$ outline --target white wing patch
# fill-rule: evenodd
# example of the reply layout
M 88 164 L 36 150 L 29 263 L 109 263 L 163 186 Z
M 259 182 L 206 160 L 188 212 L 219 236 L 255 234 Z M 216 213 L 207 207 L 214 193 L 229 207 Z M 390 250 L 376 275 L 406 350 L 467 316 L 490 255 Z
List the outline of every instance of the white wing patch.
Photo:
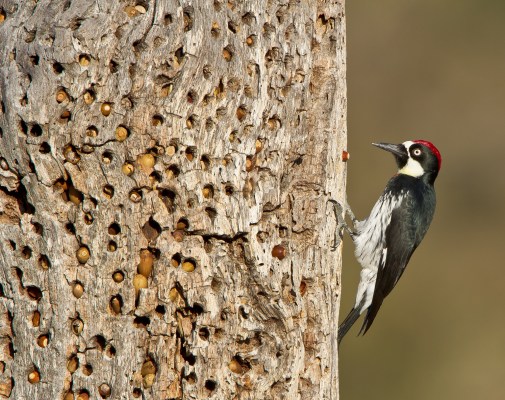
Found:
M 382 252 L 382 262 L 380 266 L 382 268 L 384 268 L 386 263 L 387 252 L 387 248 L 384 248 Z
M 354 239 L 356 257 L 362 268 L 356 299 L 355 307 L 358 307 L 364 297 L 366 298 L 360 310 L 360 313 L 367 309 L 370 305 L 372 301 L 374 292 L 378 269 L 384 267 L 387 254 L 387 248 L 384 248 L 385 242 L 385 232 L 391 220 L 393 210 L 399 206 L 403 200 L 405 194 L 402 191 L 397 197 L 390 194 L 383 194 L 374 206 L 368 218 L 363 221 L 359 221 L 356 225 L 358 235 Z

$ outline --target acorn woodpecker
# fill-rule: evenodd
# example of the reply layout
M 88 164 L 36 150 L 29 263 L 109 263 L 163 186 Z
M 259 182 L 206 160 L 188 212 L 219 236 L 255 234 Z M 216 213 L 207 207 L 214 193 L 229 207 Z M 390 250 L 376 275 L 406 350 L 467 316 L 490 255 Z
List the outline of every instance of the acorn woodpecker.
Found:
M 437 148 L 430 142 L 423 140 L 413 140 L 400 144 L 372 143 L 376 146 L 394 154 L 399 172 L 391 178 L 382 194 L 374 206 L 368 218 L 357 222 L 348 206 L 346 211 L 354 221 L 354 231 L 347 227 L 344 220 L 340 225 L 347 228 L 355 245 L 355 255 L 362 268 L 355 304 L 338 329 L 338 344 L 361 314 L 366 311 L 365 318 L 359 334 L 365 334 L 371 326 L 385 298 L 391 292 L 403 273 L 414 251 L 423 239 L 433 218 L 436 202 L 434 183 L 441 166 L 441 155 Z

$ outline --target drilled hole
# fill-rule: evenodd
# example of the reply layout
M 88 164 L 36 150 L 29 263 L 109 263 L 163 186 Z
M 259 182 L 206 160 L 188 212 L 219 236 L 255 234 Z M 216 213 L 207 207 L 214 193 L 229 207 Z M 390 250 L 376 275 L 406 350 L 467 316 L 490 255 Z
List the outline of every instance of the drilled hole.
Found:
M 179 64 L 182 64 L 185 54 L 183 47 L 179 47 L 174 54 Z
M 211 392 L 215 390 L 217 386 L 217 382 L 212 380 L 206 380 L 205 383 L 205 388 Z
M 210 332 L 208 328 L 204 327 L 200 328 L 198 333 L 200 338 L 203 340 L 208 341 L 210 337 Z
M 31 258 L 32 254 L 32 251 L 30 247 L 26 246 L 24 246 L 21 252 L 22 256 L 24 259 L 28 259 Z
M 189 384 L 193 385 L 194 384 L 197 382 L 197 377 L 195 372 L 191 372 L 189 375 L 185 376 L 185 379 L 188 383 Z
M 197 148 L 194 146 L 188 146 L 185 151 L 186 158 L 190 161 L 193 161 L 196 156 Z
M 102 155 L 102 162 L 107 165 L 111 163 L 113 159 L 113 154 L 110 152 L 109 151 L 105 151 Z
M 39 152 L 42 154 L 47 154 L 51 151 L 51 147 L 50 146 L 47 142 L 43 142 L 39 147 Z
M 68 222 L 65 226 L 65 228 L 69 234 L 74 235 L 75 235 L 76 231 L 74 224 L 70 222 Z
M 146 328 L 150 323 L 150 318 L 146 316 L 137 316 L 139 317 L 135 317 L 133 323 L 136 328 Z
M 236 34 L 238 29 L 238 25 L 232 21 L 228 21 L 228 28 L 232 33 Z
M 142 232 L 145 237 L 150 241 L 154 240 L 161 234 L 162 230 L 162 229 L 158 222 L 156 221 L 155 221 L 151 216 L 147 222 L 146 222 L 142 228 Z
M 92 347 L 93 347 L 100 351 L 104 351 L 106 344 L 106 339 L 101 335 L 96 335 L 91 339 Z
M 38 263 L 39 267 L 45 270 L 49 269 L 51 266 L 51 264 L 49 258 L 45 255 L 43 254 L 39 256 Z
M 80 54 L 78 58 L 80 66 L 86 67 L 90 64 L 91 60 L 90 56 L 86 54 Z
M 22 120 L 19 121 L 19 125 L 21 132 L 25 135 L 27 135 L 28 131 L 28 127 L 26 123 Z
M 155 309 L 155 313 L 156 312 L 161 315 L 164 315 L 166 313 L 166 309 L 164 305 L 159 304 Z
M 86 225 L 91 225 L 94 221 L 94 219 L 91 213 L 86 213 L 83 218 Z
M 213 185 L 209 184 L 208 184 L 204 186 L 202 190 L 202 195 L 203 193 L 204 198 L 208 199 L 212 199 L 214 196 L 214 189 Z
M 42 297 L 42 292 L 39 287 L 33 286 L 29 286 L 26 288 L 27 292 L 27 293 L 31 300 L 39 301 Z
M 202 155 L 200 159 L 201 162 L 201 166 L 203 170 L 208 170 L 211 164 L 210 159 L 208 155 Z
M 54 62 L 52 66 L 53 70 L 55 74 L 60 74 L 64 71 L 64 67 L 60 63 L 56 62 Z
M 225 188 L 225 194 L 229 196 L 233 195 L 234 191 L 234 190 L 233 186 L 230 185 L 226 185 Z
M 42 225 L 40 223 L 32 221 L 33 228 L 35 233 L 39 235 L 42 235 L 44 231 L 44 229 Z
M 164 120 L 163 116 L 159 115 L 160 114 L 155 114 L 152 118 L 152 126 L 159 126 L 163 125 L 164 121 Z
M 108 242 L 107 249 L 110 252 L 115 252 L 117 249 L 117 243 L 115 241 L 111 240 Z
M 112 358 L 116 355 L 116 350 L 114 346 L 110 345 L 109 344 L 105 350 L 105 353 L 107 357 Z
M 173 18 L 171 14 L 167 13 L 166 15 L 165 13 L 163 20 L 165 25 L 168 25 L 172 23 L 173 22 Z
M 38 137 L 42 135 L 42 129 L 40 125 L 36 124 L 31 127 L 30 132 L 31 136 Z
M 219 37 L 221 30 L 218 23 L 217 22 L 213 22 L 211 28 L 211 35 L 215 38 Z
M 113 186 L 109 185 L 105 185 L 103 189 L 103 193 L 106 198 L 111 199 L 114 195 L 114 190 Z
M 98 136 L 98 129 L 94 126 L 88 126 L 86 130 L 86 136 L 93 138 L 94 138 Z
M 217 217 L 217 213 L 216 209 L 215 209 L 211 207 L 207 207 L 206 206 L 205 211 L 210 219 L 213 220 Z
M 109 235 L 116 235 L 120 233 L 121 231 L 120 225 L 116 223 L 112 223 L 108 228 L 108 231 Z
M 186 98 L 187 102 L 191 104 L 195 102 L 196 97 L 196 93 L 193 91 L 191 90 L 187 93 Z
M 178 267 L 181 263 L 182 258 L 180 253 L 177 253 L 173 255 L 171 259 L 171 264 L 174 268 Z
M 122 297 L 120 295 L 116 295 L 112 297 L 111 298 L 109 304 L 112 311 L 115 315 L 121 314 L 123 303 Z
M 112 59 L 109 63 L 109 69 L 111 73 L 116 73 L 118 70 L 118 63 L 113 60 Z
M 185 7 L 184 9 L 183 16 L 184 28 L 184 32 L 187 32 L 191 30 L 193 26 L 193 7 Z
M 166 208 L 169 213 L 173 213 L 175 210 L 175 204 L 176 194 L 174 191 L 167 189 L 161 189 L 163 190 L 159 191 L 159 196 Z
M 178 177 L 180 173 L 180 170 L 178 166 L 174 164 L 172 166 L 171 164 L 167 170 L 167 177 L 169 180 Z
M 231 46 L 227 46 L 223 49 L 222 54 L 224 59 L 228 62 L 229 62 L 232 60 L 234 53 L 233 49 Z

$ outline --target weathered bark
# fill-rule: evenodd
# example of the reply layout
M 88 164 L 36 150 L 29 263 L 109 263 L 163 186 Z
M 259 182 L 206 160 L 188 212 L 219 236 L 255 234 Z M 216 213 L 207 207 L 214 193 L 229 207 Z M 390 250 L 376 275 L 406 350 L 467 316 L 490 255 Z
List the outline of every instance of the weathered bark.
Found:
M 343 199 L 345 190 L 345 164 L 340 157 L 346 144 L 345 36 L 343 1 L 296 2 L 270 1 L 112 1 L 0 0 L 0 129 L 0 345 L 0 396 L 16 399 L 122 398 L 171 399 L 338 399 L 336 328 L 338 313 L 340 246 L 332 252 L 335 222 L 328 198 Z

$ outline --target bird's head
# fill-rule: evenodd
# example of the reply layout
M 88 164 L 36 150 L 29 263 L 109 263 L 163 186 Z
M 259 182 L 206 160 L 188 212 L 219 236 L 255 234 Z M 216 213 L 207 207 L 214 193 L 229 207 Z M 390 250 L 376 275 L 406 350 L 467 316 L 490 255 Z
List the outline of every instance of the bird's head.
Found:
M 373 143 L 376 146 L 392 153 L 395 157 L 399 169 L 398 173 L 403 174 L 422 179 L 429 183 L 433 184 L 437 176 L 441 166 L 441 155 L 439 151 L 431 142 L 423 140 L 415 140 L 413 141 L 407 141 L 401 144 Z

